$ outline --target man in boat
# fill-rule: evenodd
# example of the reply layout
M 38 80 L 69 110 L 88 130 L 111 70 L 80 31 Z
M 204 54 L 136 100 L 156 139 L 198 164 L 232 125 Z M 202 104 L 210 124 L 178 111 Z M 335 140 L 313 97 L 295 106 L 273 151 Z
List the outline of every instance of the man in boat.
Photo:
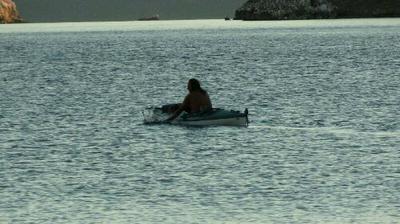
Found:
M 166 121 L 171 121 L 178 117 L 183 111 L 185 111 L 189 113 L 196 113 L 205 111 L 213 109 L 212 108 L 212 104 L 208 94 L 205 90 L 201 88 L 200 82 L 196 79 L 192 78 L 188 82 L 187 88 L 189 92 L 182 103 L 178 104 L 178 108 L 174 111 L 172 116 L 167 119 Z

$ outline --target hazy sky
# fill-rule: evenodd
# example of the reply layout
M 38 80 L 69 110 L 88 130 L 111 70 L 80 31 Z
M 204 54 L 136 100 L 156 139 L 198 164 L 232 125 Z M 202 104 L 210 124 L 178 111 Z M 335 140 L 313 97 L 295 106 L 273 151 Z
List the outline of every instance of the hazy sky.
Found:
M 161 19 L 192 19 L 215 18 L 221 18 L 229 16 L 233 17 L 235 10 L 248 0 L 14 0 L 22 17 L 26 20 L 31 22 L 78 21 L 94 21 L 117 20 L 135 20 L 139 18 L 151 16 L 155 14 L 159 14 Z

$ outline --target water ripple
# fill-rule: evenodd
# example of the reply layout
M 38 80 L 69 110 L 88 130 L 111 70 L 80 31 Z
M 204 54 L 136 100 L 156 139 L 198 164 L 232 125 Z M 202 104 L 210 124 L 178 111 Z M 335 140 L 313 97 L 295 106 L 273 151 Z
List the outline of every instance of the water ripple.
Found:
M 399 218 L 400 159 L 398 150 L 400 140 L 399 85 L 399 31 L 396 20 L 390 20 L 388 25 L 355 25 L 350 21 L 335 21 L 336 25 L 326 27 L 326 21 L 311 21 L 309 25 L 295 23 L 288 26 L 281 22 L 269 24 L 253 23 L 245 27 L 236 26 L 219 30 L 202 28 L 193 30 L 182 27 L 172 30 L 127 28 L 117 32 L 111 32 L 108 23 L 96 28 L 97 24 L 80 24 L 85 28 L 103 32 L 68 32 L 69 28 L 62 24 L 64 32 L 3 33 L 0 38 L 0 164 L 0 223 L 79 223 L 83 222 L 126 223 L 319 223 L 396 223 Z M 210 94 L 215 106 L 238 110 L 249 108 L 251 125 L 247 128 L 221 127 L 194 128 L 165 125 L 143 125 L 140 112 L 146 107 L 181 101 L 186 93 L 186 79 L 198 77 Z M 53 25 L 42 24 L 44 30 Z

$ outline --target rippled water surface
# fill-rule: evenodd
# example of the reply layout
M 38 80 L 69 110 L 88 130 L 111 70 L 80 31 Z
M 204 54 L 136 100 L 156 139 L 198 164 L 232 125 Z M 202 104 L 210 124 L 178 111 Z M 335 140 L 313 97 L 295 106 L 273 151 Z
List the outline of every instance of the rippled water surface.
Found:
M 0 223 L 400 223 L 400 19 L 349 20 L 273 22 L 177 21 L 158 22 L 36 24 L 4 25 L 0 26 Z M 216 107 L 239 110 L 249 109 L 251 122 L 248 128 L 222 127 L 197 128 L 165 125 L 143 125 L 141 111 L 147 106 L 181 101 L 186 93 L 186 81 L 193 77 L 200 79 Z

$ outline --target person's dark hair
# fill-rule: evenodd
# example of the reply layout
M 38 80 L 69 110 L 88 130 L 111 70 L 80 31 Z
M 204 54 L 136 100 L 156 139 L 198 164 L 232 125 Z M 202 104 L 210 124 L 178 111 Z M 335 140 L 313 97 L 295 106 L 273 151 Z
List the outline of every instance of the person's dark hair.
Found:
M 200 82 L 196 79 L 193 78 L 189 80 L 189 84 L 193 91 L 199 91 L 203 94 L 207 94 L 207 92 L 203 89 L 201 87 Z

